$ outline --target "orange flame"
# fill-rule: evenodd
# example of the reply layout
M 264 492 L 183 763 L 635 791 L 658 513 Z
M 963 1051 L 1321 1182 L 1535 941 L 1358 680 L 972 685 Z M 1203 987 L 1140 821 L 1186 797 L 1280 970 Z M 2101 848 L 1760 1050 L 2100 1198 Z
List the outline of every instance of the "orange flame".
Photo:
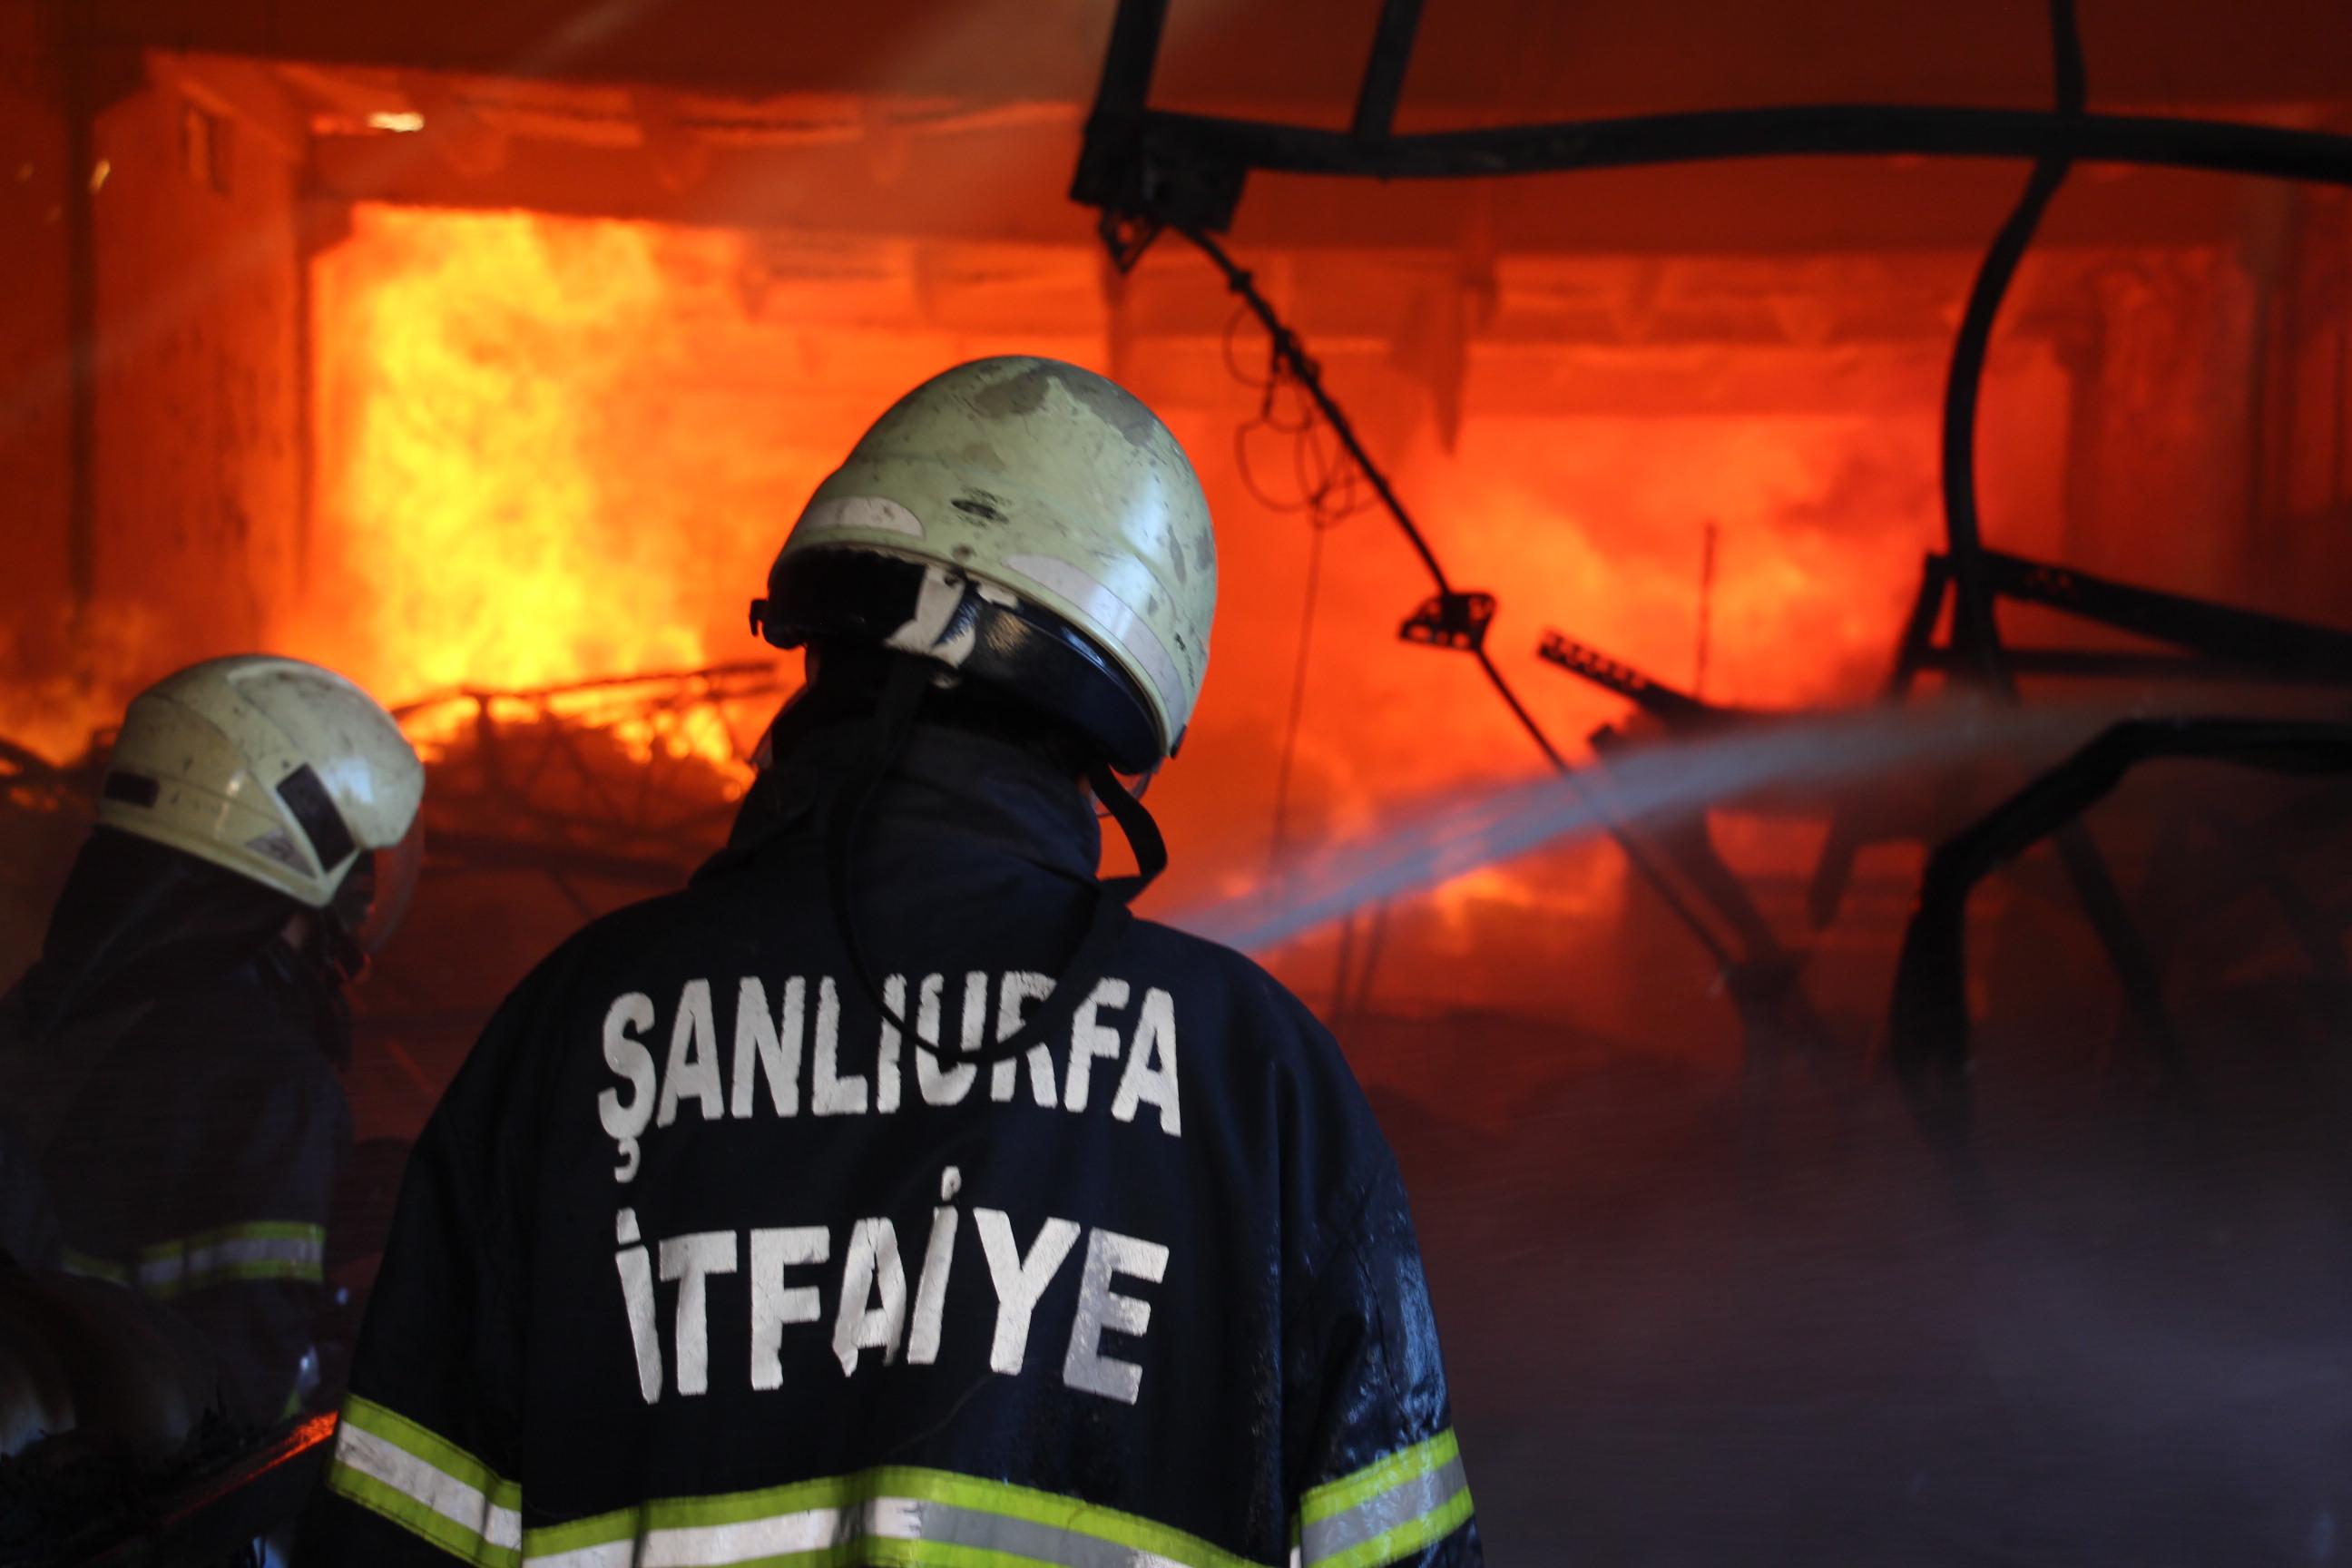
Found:
M 1106 321 L 1075 303 L 1066 336 L 1009 342 L 936 327 L 853 265 L 779 274 L 753 237 L 608 222 L 361 208 L 352 237 L 317 263 L 319 531 L 337 574 L 292 640 L 391 699 L 703 667 L 761 653 L 740 615 L 801 500 L 896 392 L 961 357 L 1015 350 L 1098 361 Z M 1905 384 L 1871 413 L 1482 418 L 1475 356 L 1457 452 L 1426 441 L 1384 454 L 1459 584 L 1502 595 L 1490 647 L 1563 750 L 1627 707 L 1535 659 L 1538 634 L 1553 626 L 1678 686 L 1692 684 L 1705 528 L 1718 529 L 1707 698 L 1765 708 L 1860 699 L 1882 678 L 1934 523 L 1935 410 Z M 1396 626 L 1430 585 L 1384 517 L 1370 512 L 1347 522 L 1328 551 L 1291 810 L 1300 847 L 1369 830 L 1414 800 L 1542 765 L 1467 658 L 1398 643 Z M 1188 395 L 1168 397 L 1147 353 L 1129 373 L 1192 452 L 1219 517 L 1223 588 L 1209 685 L 1192 742 L 1152 800 L 1182 852 L 1160 898 L 1180 905 L 1264 877 L 1273 785 L 1298 632 L 1307 532 L 1297 518 L 1265 514 L 1238 479 L 1232 432 L 1255 410 L 1256 392 L 1171 374 Z M 1585 924 L 1607 920 L 1624 897 L 1621 867 L 1589 856 L 1572 864 L 1478 869 L 1436 897 L 1432 939 L 1464 952 L 1497 907 Z M 635 751 L 701 756 L 736 770 L 741 726 L 691 705 L 623 717 L 616 732 Z M 556 710 L 594 720 L 624 695 L 598 689 L 550 700 Z M 420 710 L 412 727 L 427 744 L 447 737 L 467 706 Z M 1686 360 L 1663 359 L 1658 407 L 1693 382 Z M 1335 369 L 1340 397 L 1399 391 L 1359 384 L 1391 372 Z M 1823 406 L 1797 387 L 1791 410 Z
M 723 276 L 736 241 L 716 235 L 667 234 L 636 225 L 362 207 L 348 242 L 320 258 L 315 274 L 320 536 L 331 553 L 335 587 L 317 595 L 294 639 L 392 701 L 445 691 L 542 688 L 619 674 L 692 669 L 747 655 L 740 622 L 720 609 L 740 602 L 781 532 L 774 510 L 732 507 L 727 492 L 747 469 L 771 491 L 774 454 L 714 441 L 681 466 L 662 398 L 690 373 L 677 329 L 681 275 Z M 623 715 L 614 730 L 640 755 L 656 746 L 740 769 L 728 725 L 706 709 Z M 465 709 L 428 704 L 411 721 L 421 744 L 443 742 Z M 593 720 L 624 694 L 599 689 L 548 699 L 550 710 Z

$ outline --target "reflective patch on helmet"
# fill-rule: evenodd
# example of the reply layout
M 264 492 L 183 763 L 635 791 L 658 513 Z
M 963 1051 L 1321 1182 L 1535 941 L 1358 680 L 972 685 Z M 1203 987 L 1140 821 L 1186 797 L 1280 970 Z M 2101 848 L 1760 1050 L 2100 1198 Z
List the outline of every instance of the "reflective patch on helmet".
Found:
M 925 537 L 924 524 L 908 509 L 895 500 L 874 496 L 829 497 L 813 502 L 803 512 L 795 531 L 825 531 L 852 529 L 893 532 L 919 539 Z
M 280 781 L 277 792 L 307 837 L 321 869 L 340 864 L 359 847 L 314 767 L 306 763 Z
M 246 843 L 247 847 L 306 877 L 315 873 L 290 836 L 281 829 L 273 829 Z
M 148 776 L 118 770 L 106 773 L 101 791 L 103 799 L 142 807 L 153 807 L 160 798 L 161 787 L 158 780 Z
M 964 604 L 971 581 L 937 565 L 926 565 L 913 616 L 886 640 L 887 646 L 898 651 L 923 656 L 959 668 L 977 646 L 976 621 L 972 616 L 957 617 Z
M 1140 663 L 1171 715 L 1181 713 L 1189 705 L 1182 695 L 1186 688 L 1164 643 L 1148 622 L 1113 591 L 1077 565 L 1056 557 L 1032 555 L 1008 556 L 1003 564 L 1073 603 L 1104 633 L 1114 638 Z

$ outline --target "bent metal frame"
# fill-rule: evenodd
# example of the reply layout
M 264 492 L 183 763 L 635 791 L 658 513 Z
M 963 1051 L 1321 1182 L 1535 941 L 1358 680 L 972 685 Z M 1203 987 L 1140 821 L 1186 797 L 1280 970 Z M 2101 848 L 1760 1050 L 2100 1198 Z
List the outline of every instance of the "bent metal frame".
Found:
M 1153 109 L 1149 99 L 1170 0 L 1120 0 L 1070 195 L 1099 212 L 1098 232 L 1118 270 L 1129 270 L 1159 235 L 1173 229 L 1200 248 L 1270 333 L 1276 365 L 1304 389 L 1427 568 L 1437 592 L 1405 621 L 1402 636 L 1422 645 L 1468 652 L 1552 766 L 1574 786 L 1577 773 L 1551 743 L 1485 651 L 1494 597 L 1459 590 L 1328 393 L 1304 346 L 1213 236 L 1228 228 L 1253 172 L 1379 179 L 1465 179 L 1755 157 L 1911 155 L 2031 160 L 2029 180 L 1981 261 L 1955 342 L 1944 395 L 1940 475 L 1948 548 L 1929 559 L 1885 696 L 1899 700 L 1921 668 L 1936 668 L 2015 702 L 2021 673 L 2136 678 L 2230 670 L 2259 679 L 2352 684 L 2352 637 L 2314 626 L 2117 584 L 1988 550 L 1982 541 L 1975 469 L 1975 426 L 1986 356 L 1998 310 L 2048 204 L 2077 161 L 2143 164 L 2352 185 L 2352 137 L 2220 121 L 2090 112 L 2074 0 L 2049 0 L 2053 105 L 2042 110 L 1861 102 L 1709 110 L 1402 134 L 1391 129 L 1423 12 L 1423 0 L 1383 0 L 1349 129 L 1341 132 Z M 1634 866 L 1709 952 L 1746 1026 L 1751 1055 L 1789 1040 L 1819 1044 L 1822 1031 L 1799 980 L 1800 961 L 1781 946 L 1706 840 L 1704 826 L 1659 836 L 1663 857 L 1626 825 L 1612 829 Z M 2078 822 L 2056 831 L 2061 861 L 2125 988 L 2128 1016 L 2159 1054 L 2172 1048 L 2153 963 L 2105 862 Z M 2161 660 L 2004 647 L 1993 611 L 2001 596 L 2058 606 L 2092 620 L 2152 633 L 2196 657 Z M 1834 908 L 1864 830 L 1841 820 L 1824 850 L 1810 900 L 1815 920 Z M 1552 663 L 1642 700 L 1644 693 L 1605 677 L 1622 668 L 1551 633 L 1542 652 Z M 1932 641 L 1948 593 L 1952 611 L 1946 646 Z M 1669 864 L 1708 910 L 1703 913 L 1667 874 Z M 1653 697 L 1664 689 L 1628 672 Z

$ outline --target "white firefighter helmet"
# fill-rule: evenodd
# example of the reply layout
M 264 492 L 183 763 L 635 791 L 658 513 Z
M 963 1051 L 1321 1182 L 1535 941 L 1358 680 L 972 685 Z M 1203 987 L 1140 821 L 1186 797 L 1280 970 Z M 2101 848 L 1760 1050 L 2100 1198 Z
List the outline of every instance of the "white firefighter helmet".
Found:
M 100 826 L 152 840 L 282 892 L 304 906 L 327 912 L 364 952 L 378 944 L 403 910 L 421 855 L 422 763 L 390 713 L 351 680 L 314 664 L 277 656 L 242 655 L 204 661 L 166 678 L 131 700 L 110 756 L 97 814 Z
M 1056 717 L 1095 742 L 1124 772 L 1145 773 L 1173 753 L 1189 722 L 1204 678 L 1216 592 L 1216 549 L 1205 496 L 1181 446 L 1152 411 L 1112 381 L 1075 365 L 1038 357 L 999 357 L 960 364 L 918 385 L 884 414 L 814 495 L 780 552 L 753 619 L 769 641 L 785 648 L 833 638 L 877 644 L 929 658 Z

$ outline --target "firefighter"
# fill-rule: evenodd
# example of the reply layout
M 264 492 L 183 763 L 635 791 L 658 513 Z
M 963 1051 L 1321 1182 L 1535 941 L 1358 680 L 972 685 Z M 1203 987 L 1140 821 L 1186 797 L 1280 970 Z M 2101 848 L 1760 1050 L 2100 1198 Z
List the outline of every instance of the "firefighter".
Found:
M 1176 752 L 1202 681 L 1216 584 L 1215 547 L 1202 490 L 1174 437 L 1142 404 L 1102 376 L 1047 359 L 998 358 L 951 368 L 887 410 L 801 513 L 752 617 L 772 644 L 807 649 L 808 682 L 778 717 L 729 847 L 683 890 L 593 923 L 527 979 L 490 1024 L 417 1144 L 366 1321 L 330 1469 L 305 1536 L 310 1563 L 1090 1564 L 1466 1564 L 1481 1561 L 1428 1299 L 1399 1172 L 1333 1040 L 1294 997 L 1241 956 L 1128 915 L 1127 904 L 1165 858 L 1157 832 L 1125 784 Z M 1098 805 L 1127 833 L 1141 874 L 1098 881 Z
M 96 821 L 52 916 L 40 959 L 0 1005 L 0 1098 L 15 1128 L 15 1181 L 0 1251 L 20 1266 L 113 1282 L 168 1307 L 196 1330 L 218 1361 L 215 1407 L 239 1425 L 274 1424 L 299 1404 L 321 1298 L 324 1226 L 351 1117 L 336 1072 L 350 1047 L 341 988 L 398 921 L 417 867 L 423 767 L 390 715 L 349 680 L 311 664 L 271 656 L 242 656 L 203 662 L 165 679 L 131 702 L 104 773 Z

